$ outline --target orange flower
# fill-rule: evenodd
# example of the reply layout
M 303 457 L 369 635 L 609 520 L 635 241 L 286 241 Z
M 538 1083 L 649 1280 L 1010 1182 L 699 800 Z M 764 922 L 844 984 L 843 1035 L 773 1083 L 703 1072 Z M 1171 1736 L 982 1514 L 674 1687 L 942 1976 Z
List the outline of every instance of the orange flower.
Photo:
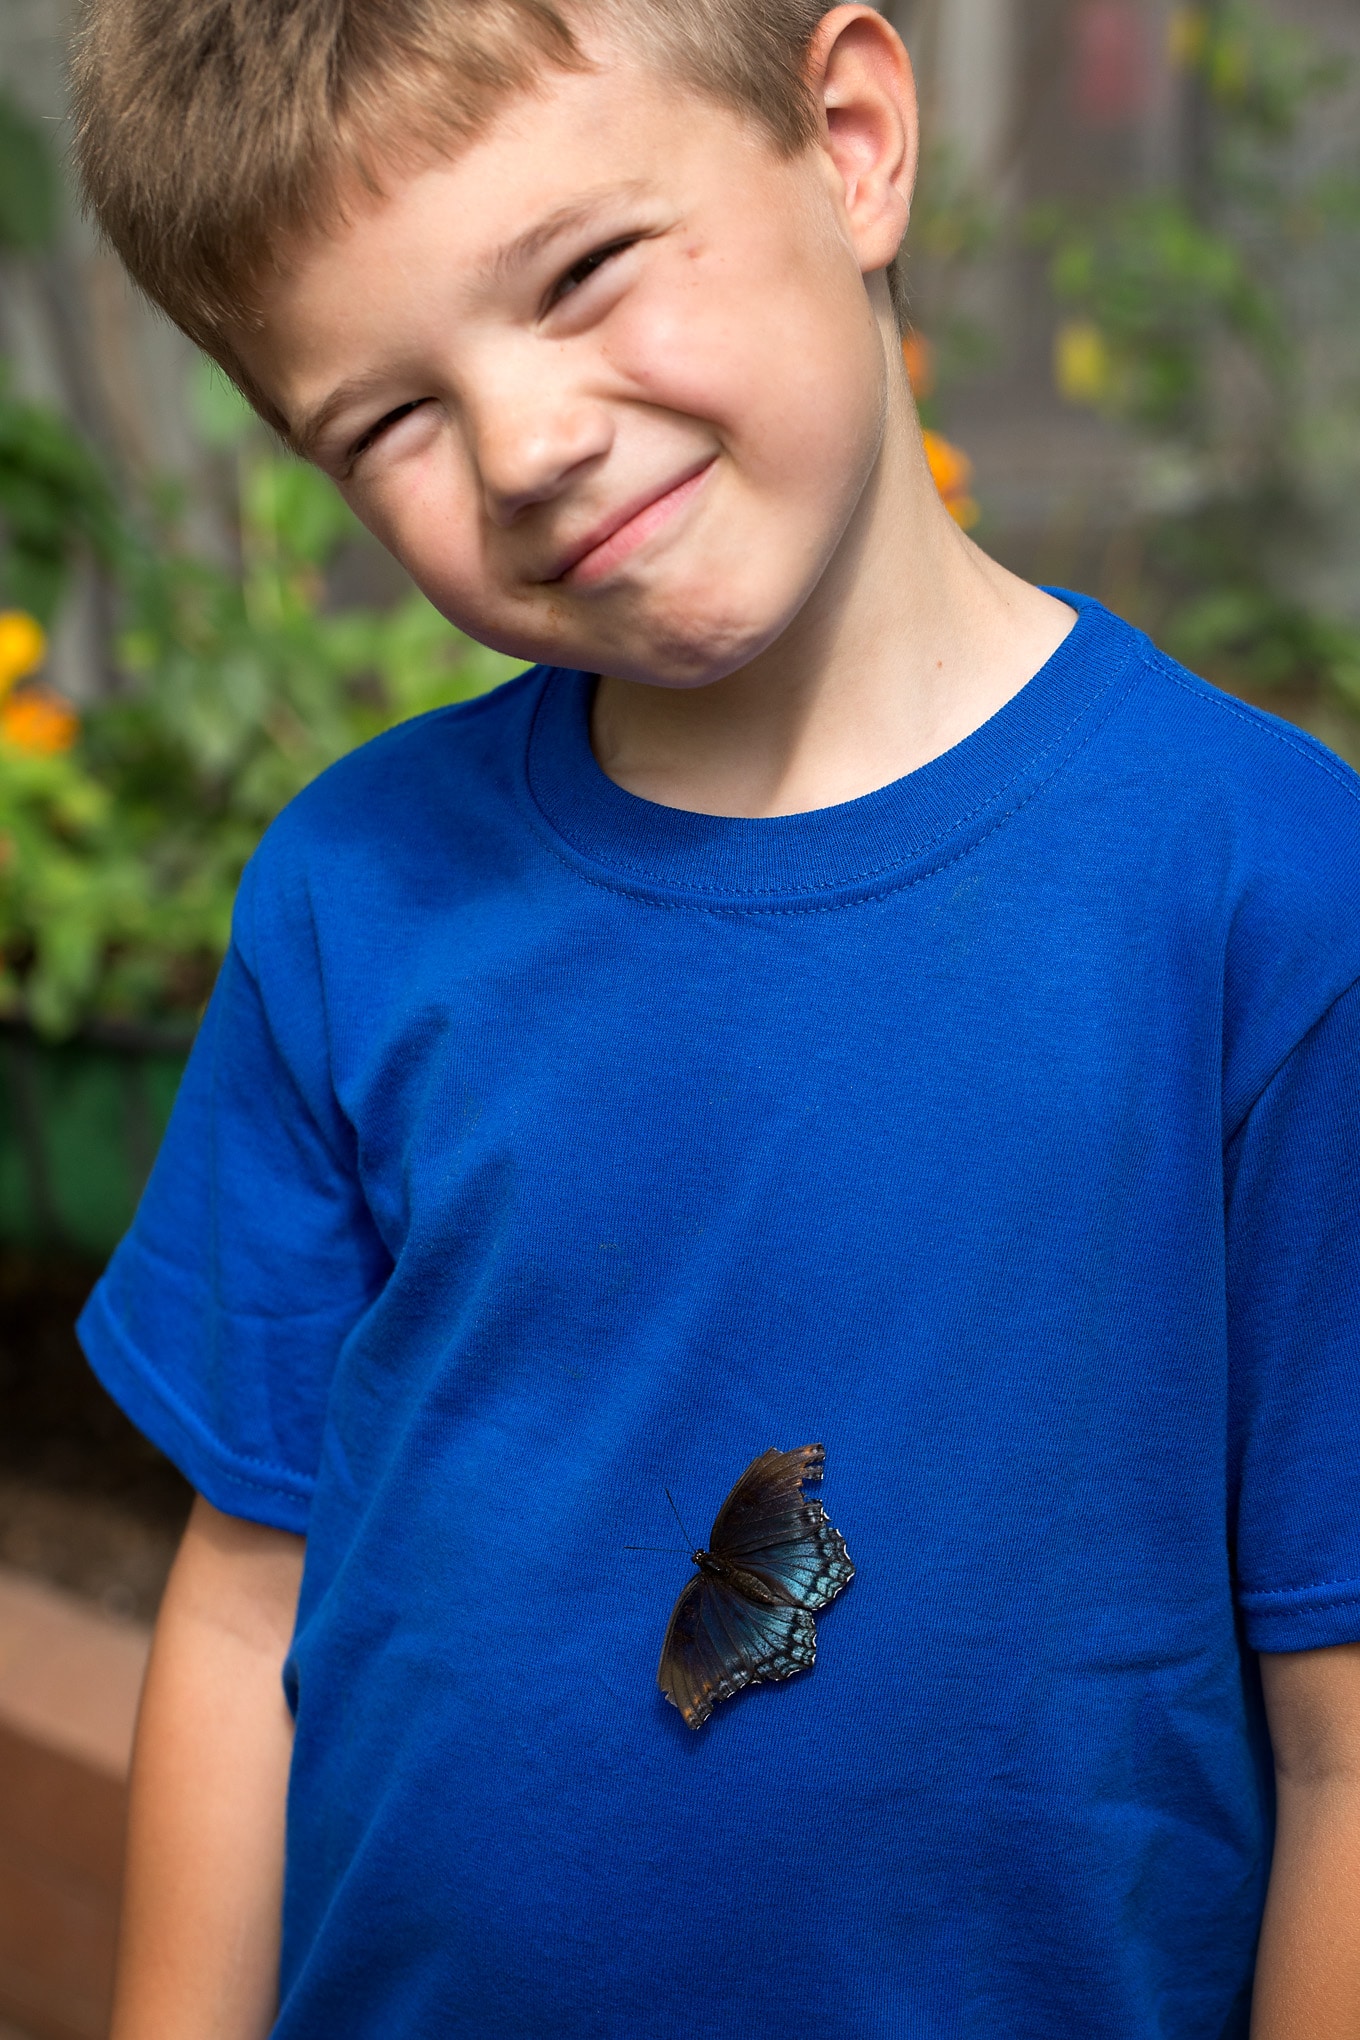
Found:
M 0 706 L 0 738 L 14 749 L 33 756 L 51 756 L 63 753 L 73 747 L 80 730 L 80 719 L 74 708 L 58 694 L 43 688 L 29 687 L 12 694 Z
M 970 491 L 975 469 L 971 459 L 960 449 L 934 431 L 927 429 L 923 434 L 926 455 L 932 477 L 951 515 L 962 528 L 971 529 L 979 520 L 982 511 Z
M 933 392 L 935 384 L 934 353 L 931 344 L 923 334 L 913 328 L 908 331 L 902 342 L 903 357 L 910 386 L 915 398 L 919 400 L 929 397 Z
M 0 611 L 0 694 L 36 670 L 42 664 L 47 648 L 45 633 L 35 618 L 22 610 Z

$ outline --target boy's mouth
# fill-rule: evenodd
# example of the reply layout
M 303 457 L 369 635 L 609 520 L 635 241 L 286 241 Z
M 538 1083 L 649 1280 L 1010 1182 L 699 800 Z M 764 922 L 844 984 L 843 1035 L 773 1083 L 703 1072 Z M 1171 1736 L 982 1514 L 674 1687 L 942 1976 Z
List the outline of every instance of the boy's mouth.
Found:
M 647 540 L 696 493 L 717 458 L 712 453 L 677 480 L 630 501 L 602 519 L 566 552 L 552 572 L 542 578 L 548 583 L 565 583 L 580 587 L 590 586 L 606 578 L 618 564 Z

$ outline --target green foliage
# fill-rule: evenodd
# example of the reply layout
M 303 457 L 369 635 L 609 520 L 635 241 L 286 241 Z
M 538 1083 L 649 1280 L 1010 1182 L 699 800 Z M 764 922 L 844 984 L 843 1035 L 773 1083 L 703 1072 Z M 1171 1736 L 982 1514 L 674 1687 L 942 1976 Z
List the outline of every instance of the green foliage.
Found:
M 59 212 L 59 187 L 54 159 L 42 129 L 7 92 L 0 90 L 0 251 L 31 253 L 49 246 L 55 236 Z
M 913 205 L 910 232 L 904 259 L 910 300 L 929 306 L 928 324 L 937 383 L 936 392 L 917 400 L 924 424 L 939 428 L 938 395 L 990 365 L 996 351 L 993 337 L 969 301 L 969 289 L 979 267 L 1000 241 L 1000 222 L 995 206 L 970 183 L 954 150 L 945 144 L 933 143 L 924 155 Z
M 969 180 L 953 147 L 934 141 L 925 153 L 913 202 L 910 242 L 911 258 L 939 264 L 962 265 L 976 262 L 996 245 L 1000 230 L 995 204 L 987 200 Z
M 111 493 L 99 464 L 70 426 L 50 408 L 17 399 L 8 388 L 4 366 L 0 361 L 0 606 L 26 609 L 46 625 L 53 617 L 72 562 L 85 549 L 110 565 L 118 547 L 118 525 Z
M 1220 129 L 1219 144 L 1227 160 L 1220 168 L 1243 167 L 1243 149 L 1293 141 L 1318 98 L 1342 84 L 1348 72 L 1344 59 L 1319 45 L 1311 35 L 1279 21 L 1261 8 L 1241 0 L 1219 5 L 1203 10 L 1204 34 L 1189 66 L 1200 77 L 1212 103 L 1227 117 Z
M 1275 573 L 1263 571 L 1261 533 L 1288 523 L 1297 530 L 1303 512 L 1291 491 L 1264 486 L 1244 496 L 1219 495 L 1191 515 L 1159 521 L 1148 534 L 1148 563 L 1161 611 L 1161 628 L 1170 648 L 1190 666 L 1212 672 L 1253 694 L 1284 688 L 1332 702 L 1350 713 L 1360 711 L 1360 626 L 1321 612 L 1291 593 Z
M 1073 219 L 1054 207 L 1034 215 L 1029 226 L 1034 241 L 1052 248 L 1050 280 L 1057 302 L 1091 317 L 1103 337 L 1110 362 L 1102 406 L 1144 430 L 1203 443 L 1212 432 L 1211 399 L 1215 350 L 1226 339 L 1246 345 L 1275 379 L 1285 370 L 1286 339 L 1275 301 L 1250 269 L 1242 249 L 1229 236 L 1200 224 L 1183 201 L 1170 194 L 1149 194 L 1108 207 L 1094 220 Z
M 1337 379 L 1319 387 L 1316 361 L 1346 357 L 1360 304 L 1360 170 L 1353 136 L 1336 124 L 1342 155 L 1329 157 L 1318 133 L 1317 108 L 1346 76 L 1346 65 L 1312 39 L 1241 0 L 1223 0 L 1194 16 L 1200 32 L 1187 43 L 1185 87 L 1199 143 L 1182 188 L 1124 198 L 1088 212 L 1051 208 L 1029 221 L 1031 240 L 1049 251 L 1049 278 L 1058 307 L 1078 321 L 1065 394 L 1089 402 L 1175 457 L 1192 482 L 1184 508 L 1148 515 L 1142 533 L 1143 583 L 1126 600 L 1177 654 L 1229 686 L 1249 692 L 1288 687 L 1298 713 L 1319 702 L 1331 733 L 1335 711 L 1360 708 L 1360 627 L 1322 611 L 1301 592 L 1297 563 L 1327 546 L 1326 505 L 1315 480 L 1317 448 L 1334 452 L 1345 440 L 1342 412 L 1358 393 Z M 1065 382 L 1061 333 L 1057 379 Z
M 356 528 L 326 481 L 297 463 L 250 451 L 242 456 L 241 574 L 183 551 L 171 530 L 124 549 L 121 572 L 124 624 L 117 651 L 124 687 L 88 712 L 80 744 L 64 755 L 34 758 L 0 742 L 0 1009 L 27 1017 L 46 1034 L 62 1034 L 86 1019 L 193 1023 L 228 940 L 232 901 L 241 871 L 273 814 L 314 776 L 355 745 L 411 714 L 481 692 L 515 668 L 459 635 L 414 592 L 389 611 L 332 608 L 324 575 Z

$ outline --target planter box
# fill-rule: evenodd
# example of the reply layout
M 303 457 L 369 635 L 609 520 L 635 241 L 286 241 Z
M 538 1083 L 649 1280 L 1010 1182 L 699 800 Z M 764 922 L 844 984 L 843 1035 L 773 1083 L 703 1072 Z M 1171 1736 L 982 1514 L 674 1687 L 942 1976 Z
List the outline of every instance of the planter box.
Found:
M 78 1254 L 96 1262 L 107 1257 L 129 1223 L 159 1145 L 187 1055 L 188 1037 L 111 1028 L 90 1030 L 68 1042 L 47 1043 L 19 1024 L 0 1022 L 0 1244 Z
M 103 1617 L 74 1598 L 0 1566 L 0 2022 L 12 2021 L 34 2040 L 101 2040 L 107 2029 L 122 1856 L 126 1780 L 136 1705 L 149 1644 L 149 1630 Z

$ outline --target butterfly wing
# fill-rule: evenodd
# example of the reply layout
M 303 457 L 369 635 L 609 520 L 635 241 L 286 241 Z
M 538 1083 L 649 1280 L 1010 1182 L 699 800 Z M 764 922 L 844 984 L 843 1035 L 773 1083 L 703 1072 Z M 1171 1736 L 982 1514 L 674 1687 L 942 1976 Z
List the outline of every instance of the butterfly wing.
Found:
M 815 1623 L 800 1607 L 757 1605 L 745 1600 L 711 1578 L 700 1574 L 681 1591 L 668 1625 L 658 1673 L 658 1684 L 694 1730 L 704 1724 L 717 1704 L 750 1683 L 780 1680 L 814 1664 L 816 1650 Z
M 757 1577 L 783 1600 L 814 1612 L 824 1608 L 851 1579 L 854 1570 L 843 1539 L 826 1518 L 821 1502 L 804 1497 L 802 1483 L 821 1480 L 825 1448 L 815 1443 L 786 1453 L 772 1448 L 751 1463 L 727 1497 L 714 1524 L 708 1547 L 715 1556 Z

